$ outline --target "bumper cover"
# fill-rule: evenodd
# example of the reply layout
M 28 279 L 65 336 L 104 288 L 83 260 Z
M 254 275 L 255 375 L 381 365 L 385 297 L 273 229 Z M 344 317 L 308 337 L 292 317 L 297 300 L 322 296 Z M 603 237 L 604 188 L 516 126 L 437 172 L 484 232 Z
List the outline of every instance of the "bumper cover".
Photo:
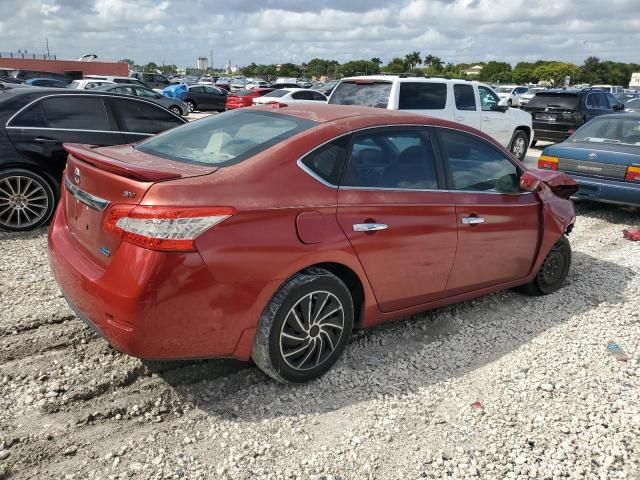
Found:
M 628 182 L 587 177 L 571 174 L 579 186 L 579 190 L 575 193 L 574 198 L 629 206 L 640 207 L 640 184 Z

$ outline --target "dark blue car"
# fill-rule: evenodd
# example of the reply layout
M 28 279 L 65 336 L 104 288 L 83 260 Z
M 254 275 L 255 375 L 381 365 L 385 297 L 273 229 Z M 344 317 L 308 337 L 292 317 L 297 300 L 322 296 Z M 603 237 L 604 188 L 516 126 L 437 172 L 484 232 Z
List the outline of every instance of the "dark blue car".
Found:
M 538 168 L 564 171 L 570 174 L 580 186 L 574 197 L 608 203 L 628 205 L 640 207 L 640 114 L 632 113 L 606 115 L 593 119 L 579 129 L 570 137 L 562 143 L 546 147 L 538 161 Z

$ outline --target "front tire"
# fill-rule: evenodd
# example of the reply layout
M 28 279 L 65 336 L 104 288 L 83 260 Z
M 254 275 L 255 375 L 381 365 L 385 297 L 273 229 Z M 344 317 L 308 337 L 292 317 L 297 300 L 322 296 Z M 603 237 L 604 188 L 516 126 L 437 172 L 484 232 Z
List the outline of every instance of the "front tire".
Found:
M 187 106 L 190 113 L 195 111 L 196 107 L 196 106 L 195 102 L 189 99 L 190 100 L 186 100 L 185 103 Z
M 516 130 L 511 141 L 510 146 L 510 151 L 518 160 L 523 161 L 526 155 L 528 148 L 528 142 L 529 138 L 525 132 L 521 130 Z
M 183 115 L 183 111 L 182 110 L 179 106 L 173 105 L 169 107 L 169 109 L 170 111 L 175 114 L 181 116 Z
M 275 295 L 265 309 L 259 322 L 253 348 L 252 357 L 257 366 L 272 378 L 284 383 L 301 383 L 317 378 L 329 370 L 342 354 L 349 340 L 353 326 L 354 314 L 353 300 L 347 287 L 342 280 L 328 271 L 320 268 L 313 268 L 302 272 L 289 279 Z
M 46 224 L 52 216 L 56 206 L 56 196 L 52 184 L 44 176 L 26 169 L 12 168 L 0 172 L 0 230 L 17 232 L 33 230 Z
M 531 296 L 537 296 L 546 295 L 555 292 L 563 286 L 570 268 L 572 256 L 571 246 L 567 237 L 563 235 L 554 245 L 547 255 L 535 278 L 529 283 L 519 288 L 521 292 Z

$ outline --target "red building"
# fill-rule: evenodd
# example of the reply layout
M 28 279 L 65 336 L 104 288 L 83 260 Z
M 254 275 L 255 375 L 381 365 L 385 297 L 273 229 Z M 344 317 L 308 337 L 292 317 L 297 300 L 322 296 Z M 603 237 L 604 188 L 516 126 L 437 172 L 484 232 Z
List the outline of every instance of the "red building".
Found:
M 85 75 L 96 75 L 129 76 L 129 66 L 127 63 L 115 62 L 102 62 L 96 61 L 88 62 L 69 60 L 52 60 L 38 59 L 18 58 L 0 57 L 0 68 L 11 68 L 33 70 L 66 74 L 73 77 Z

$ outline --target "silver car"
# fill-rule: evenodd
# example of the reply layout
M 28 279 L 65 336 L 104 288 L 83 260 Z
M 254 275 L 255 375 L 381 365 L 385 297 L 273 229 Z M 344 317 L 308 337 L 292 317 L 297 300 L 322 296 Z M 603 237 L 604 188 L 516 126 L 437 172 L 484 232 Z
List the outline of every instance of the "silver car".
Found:
M 148 100 L 164 107 L 176 114 L 182 116 L 187 116 L 189 112 L 187 105 L 183 101 L 178 98 L 167 97 L 160 94 L 145 86 L 136 84 L 112 84 L 97 87 L 93 90 L 128 95 L 142 97 Z

